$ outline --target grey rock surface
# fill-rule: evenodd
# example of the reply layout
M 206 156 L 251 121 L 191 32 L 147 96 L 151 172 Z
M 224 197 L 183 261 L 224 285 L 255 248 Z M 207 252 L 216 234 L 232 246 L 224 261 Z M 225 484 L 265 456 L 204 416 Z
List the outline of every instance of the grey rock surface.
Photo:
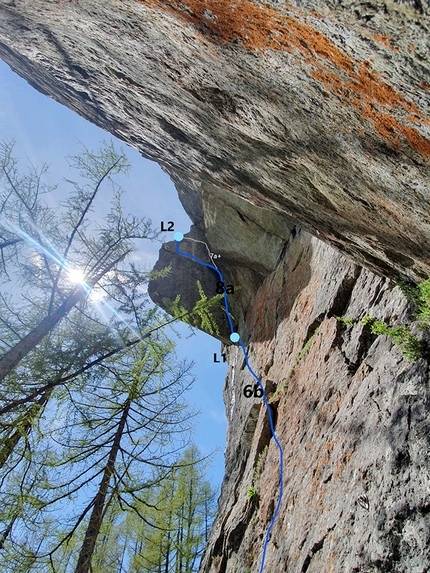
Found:
M 397 3 L 392 0 L 328 2 L 322 0 L 260 3 L 243 0 L 238 4 L 209 0 L 182 0 L 178 3 L 158 0 L 80 0 L 73 2 L 58 0 L 1 1 L 0 6 L 0 56 L 33 85 L 138 149 L 147 157 L 159 162 L 176 182 L 180 179 L 184 193 L 192 195 L 194 187 L 213 185 L 256 206 L 292 217 L 304 228 L 378 273 L 420 279 L 430 274 L 429 177 L 430 135 L 429 9 L 424 0 Z
M 230 298 L 253 371 L 260 377 L 268 395 L 279 443 L 283 449 L 283 496 L 267 547 L 265 571 L 296 573 L 319 572 L 425 573 L 430 567 L 430 407 L 429 365 L 426 357 L 410 363 L 387 336 L 377 336 L 357 321 L 369 314 L 391 326 L 406 324 L 422 338 L 428 354 L 429 336 L 413 328 L 413 312 L 400 290 L 388 279 L 376 276 L 302 230 L 291 227 L 276 265 L 253 282 L 254 295 L 242 299 L 241 289 Z M 279 451 L 271 434 L 267 413 L 261 398 L 245 398 L 244 388 L 256 382 L 246 367 L 241 348 L 228 342 L 228 328 L 224 325 L 222 340 L 229 365 L 224 391 L 228 428 L 225 456 L 226 469 L 216 518 L 200 569 L 202 573 L 257 573 L 260 569 L 265 538 L 279 497 Z M 185 265 L 167 244 L 168 263 L 176 265 L 174 275 L 182 280 L 164 283 L 164 288 L 186 291 L 185 286 L 213 272 L 194 263 Z M 221 261 L 226 273 L 246 282 L 248 275 L 227 249 Z M 180 245 L 207 261 L 207 253 L 184 240 Z M 231 241 L 240 244 L 243 228 L 232 225 Z M 195 219 L 203 224 L 214 219 L 205 212 Z M 358 322 L 354 325 L 346 325 L 337 317 L 346 317 Z M 265 234 L 254 228 L 255 241 L 264 240 Z M 269 258 L 271 241 L 266 241 L 267 251 L 262 263 Z M 208 241 L 203 226 L 198 238 Z M 249 500 L 248 489 L 255 488 L 255 495 Z M 198 236 L 195 227 L 189 236 Z
M 268 274 L 276 268 L 283 255 L 287 241 L 295 227 L 290 218 L 263 208 L 259 208 L 210 184 L 206 184 L 199 189 L 196 185 L 192 195 L 185 195 L 185 203 L 189 208 L 190 215 L 196 223 L 178 246 L 181 251 L 194 256 L 205 263 L 215 264 L 222 274 L 226 286 L 232 285 L 236 294 L 230 298 L 230 309 L 235 324 L 243 326 L 243 318 L 255 293 Z M 153 301 L 170 313 L 171 306 L 179 294 L 181 306 L 188 311 L 192 310 L 200 299 L 198 288 L 199 283 L 208 299 L 217 295 L 217 283 L 220 279 L 216 271 L 206 269 L 189 259 L 179 256 L 176 252 L 175 241 L 166 244 L 160 249 L 159 258 L 154 268 L 157 272 L 169 270 L 167 273 L 149 282 L 148 292 Z M 219 330 L 219 334 L 208 332 L 224 342 L 229 342 L 230 330 L 222 303 L 211 308 L 211 314 Z M 181 186 L 179 194 L 182 199 Z M 211 253 L 214 257 L 211 261 Z

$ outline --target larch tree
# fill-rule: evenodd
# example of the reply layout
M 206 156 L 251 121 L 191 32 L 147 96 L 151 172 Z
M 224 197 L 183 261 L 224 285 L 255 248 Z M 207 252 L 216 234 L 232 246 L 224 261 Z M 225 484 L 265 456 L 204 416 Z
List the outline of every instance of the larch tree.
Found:
M 208 460 L 203 460 L 198 448 L 193 445 L 186 450 L 168 478 L 152 491 L 151 504 L 147 521 L 138 521 L 134 515 L 129 516 L 132 534 L 129 549 L 131 558 L 128 573 L 194 573 L 198 571 L 200 561 L 214 516 L 215 508 L 216 492 L 205 478 L 205 471 Z
M 56 189 L 44 182 L 47 168 L 31 167 L 23 174 L 13 156 L 13 142 L 0 144 L 0 280 L 2 287 L 0 298 L 0 377 L 2 381 L 0 393 L 0 474 L 1 486 L 12 476 L 15 481 L 28 474 L 38 435 L 39 422 L 56 389 L 71 383 L 82 371 L 88 371 L 105 359 L 142 340 L 147 319 L 154 318 L 155 311 L 146 309 L 147 300 L 142 291 L 149 275 L 130 261 L 138 239 L 154 239 L 157 235 L 148 219 L 124 214 L 121 204 L 121 190 L 114 180 L 115 175 L 128 172 L 129 166 L 123 152 L 117 152 L 111 144 L 104 144 L 99 152 L 94 153 L 85 148 L 82 153 L 70 158 L 70 166 L 79 172 L 78 181 L 67 180 L 71 190 L 63 200 L 54 202 Z M 22 509 L 22 503 L 6 503 L 7 515 L 0 530 L 0 549 L 4 545 Z M 101 204 L 106 212 L 95 220 L 94 208 Z M 26 485 L 20 488 L 28 498 L 31 480 Z M 95 302 L 102 296 L 109 304 Z M 100 313 L 100 304 L 104 304 L 104 319 Z
M 157 234 L 151 228 L 150 221 L 145 218 L 125 215 L 121 207 L 121 191 L 114 181 L 114 175 L 128 172 L 129 166 L 123 153 L 115 150 L 112 144 L 105 144 L 97 154 L 86 150 L 70 159 L 71 166 L 79 172 L 79 182 L 67 180 L 72 189 L 64 200 L 53 207 L 47 204 L 56 190 L 44 182 L 46 166 L 38 170 L 33 166 L 21 175 L 17 160 L 13 158 L 13 143 L 3 143 L 0 147 L 0 279 L 3 285 L 0 301 L 0 409 L 2 428 L 0 439 L 0 469 L 4 465 L 19 443 L 29 432 L 51 397 L 54 388 L 70 379 L 72 374 L 109 353 L 139 339 L 139 296 L 132 296 L 120 302 L 123 314 L 128 312 L 128 320 L 122 322 L 113 311 L 108 322 L 101 320 L 93 298 L 106 295 L 108 290 L 118 292 L 126 283 L 144 284 L 147 274 L 134 267 L 130 260 L 137 239 L 155 238 Z M 102 220 L 94 221 L 93 211 L 98 202 L 110 206 Z M 128 329 L 127 321 L 133 324 L 134 333 Z
M 124 215 L 121 205 L 121 192 L 113 178 L 129 168 L 123 153 L 106 143 L 98 154 L 87 150 L 71 159 L 71 166 L 79 169 L 80 182 L 69 181 L 73 191 L 53 208 L 47 200 L 55 190 L 43 183 L 45 168 L 20 175 L 17 161 L 12 157 L 13 145 L 4 143 L 0 148 L 0 280 L 4 287 L 0 297 L 0 496 L 0 569 L 12 572 L 95 573 L 111 570 L 125 571 L 138 559 L 146 559 L 151 551 L 161 572 L 194 572 L 212 516 L 213 494 L 208 483 L 201 485 L 202 474 L 186 477 L 185 472 L 198 465 L 198 459 L 182 452 L 188 442 L 193 417 L 182 396 L 191 383 L 190 365 L 175 361 L 172 343 L 160 332 L 161 314 L 148 306 L 145 288 L 149 274 L 131 261 L 137 239 L 157 238 L 148 219 Z M 128 525 L 132 520 L 149 542 L 136 548 L 136 540 Z M 93 216 L 97 201 L 107 204 L 111 204 L 103 218 Z M 158 550 L 153 544 L 161 531 Z M 116 536 L 117 526 L 123 535 Z
M 108 360 L 81 376 L 80 383 L 67 389 L 69 400 L 60 403 L 53 419 L 48 416 L 41 420 L 37 456 L 33 452 L 33 462 L 21 474 L 18 481 L 11 475 L 0 495 L 0 507 L 10 499 L 20 503 L 20 513 L 4 547 L 4 560 L 18 564 L 34 559 L 34 565 L 27 571 L 38 571 L 42 566 L 57 571 L 66 555 L 70 572 L 89 573 L 106 516 L 112 515 L 111 508 L 116 508 L 116 513 L 134 512 L 144 520 L 148 489 L 155 487 L 168 476 L 189 439 L 193 416 L 184 400 L 184 394 L 191 383 L 190 364 L 176 363 L 172 345 L 159 333 L 158 338 L 145 341 Z M 22 489 L 30 491 L 30 495 L 21 498 Z

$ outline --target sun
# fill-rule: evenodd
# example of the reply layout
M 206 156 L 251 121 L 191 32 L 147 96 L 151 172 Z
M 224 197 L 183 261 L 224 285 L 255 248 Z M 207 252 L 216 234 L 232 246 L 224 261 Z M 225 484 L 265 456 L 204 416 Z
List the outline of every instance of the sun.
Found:
M 68 277 L 71 282 L 76 284 L 80 283 L 84 283 L 85 279 L 85 276 L 83 272 L 79 269 L 71 269 L 69 270 L 68 271 Z

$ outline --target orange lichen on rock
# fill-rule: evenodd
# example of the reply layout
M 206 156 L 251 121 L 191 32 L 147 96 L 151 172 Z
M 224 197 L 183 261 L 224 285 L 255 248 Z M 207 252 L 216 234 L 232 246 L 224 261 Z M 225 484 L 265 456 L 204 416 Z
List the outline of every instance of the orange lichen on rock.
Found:
M 408 115 L 408 120 L 425 124 L 428 120 L 423 120 L 419 110 L 416 105 L 409 102 L 391 86 L 383 82 L 378 81 L 378 74 L 367 71 L 367 63 L 363 62 L 361 66 L 360 74 L 350 74 L 354 81 L 343 80 L 337 74 L 329 73 L 328 71 L 314 70 L 310 72 L 313 77 L 329 86 L 336 94 L 360 112 L 362 116 L 372 121 L 378 134 L 390 141 L 396 148 L 400 146 L 399 135 L 403 135 L 407 140 L 410 146 L 415 149 L 424 157 L 430 157 L 430 141 L 422 136 L 417 129 L 403 125 L 390 113 L 385 112 L 397 107 L 416 115 Z
M 415 149 L 420 152 L 423 157 L 430 157 L 430 141 L 422 137 L 416 129 L 406 126 L 399 124 L 396 128 L 408 141 L 411 147 Z
M 316 79 L 324 83 L 343 99 L 358 109 L 364 109 L 365 105 L 371 103 L 372 105 L 385 106 L 388 108 L 399 107 L 411 113 L 415 113 L 418 118 L 422 115 L 416 105 L 406 100 L 401 94 L 388 84 L 380 80 L 379 75 L 375 72 L 369 71 L 369 62 L 362 62 L 357 64 L 358 72 L 352 71 L 348 74 L 349 78 L 345 78 L 335 73 L 331 72 L 324 66 L 318 65 L 316 70 L 311 70 L 311 75 Z
M 247 49 L 256 49 L 267 48 L 268 44 L 277 43 L 273 35 L 277 33 L 283 32 L 283 26 L 276 20 L 270 18 L 270 28 L 268 24 L 267 8 L 246 0 L 244 1 L 228 2 L 224 0 L 184 0 L 169 2 L 158 0 L 137 0 L 141 3 L 156 6 L 179 15 L 187 21 L 193 23 L 204 33 L 210 33 L 218 40 L 226 44 L 238 39 Z M 280 17 L 279 13 L 272 9 L 273 13 Z
M 249 0 L 230 2 L 223 0 L 136 0 L 140 3 L 173 13 L 196 26 L 202 33 L 211 36 L 220 43 L 230 43 L 238 40 L 247 50 L 265 50 L 269 49 L 300 53 L 311 68 L 310 72 L 314 79 L 322 83 L 344 101 L 356 109 L 362 116 L 372 121 L 378 134 L 387 139 L 397 148 L 400 144 L 400 135 L 406 138 L 410 146 L 426 157 L 430 157 L 430 141 L 422 136 L 416 128 L 403 125 L 391 114 L 396 110 L 406 111 L 413 115 L 413 120 L 406 118 L 406 121 L 427 123 L 427 120 L 417 106 L 409 101 L 398 91 L 382 79 L 378 73 L 370 70 L 370 62 L 360 62 L 345 54 L 326 36 L 311 26 L 300 21 L 296 8 L 283 4 L 283 10 L 294 11 L 294 16 L 282 12 L 266 4 L 258 4 Z M 387 45 L 389 36 L 379 35 L 372 38 Z
M 385 46 L 394 51 L 399 51 L 399 49 L 391 44 L 392 39 L 387 35 L 382 34 L 378 35 L 371 36 L 375 41 Z
M 194 24 L 203 33 L 210 34 L 220 42 L 229 43 L 238 40 L 246 48 L 250 50 L 259 50 L 268 49 L 292 51 L 294 48 L 313 59 L 316 55 L 329 60 L 345 71 L 352 70 L 355 66 L 353 60 L 340 51 L 327 37 L 311 27 L 300 22 L 291 16 L 284 14 L 265 4 L 260 5 L 248 0 L 232 3 L 222 0 L 181 0 L 177 2 L 168 2 L 161 0 L 137 0 L 141 3 L 175 13 L 187 21 Z M 284 4 L 283 9 L 294 8 Z

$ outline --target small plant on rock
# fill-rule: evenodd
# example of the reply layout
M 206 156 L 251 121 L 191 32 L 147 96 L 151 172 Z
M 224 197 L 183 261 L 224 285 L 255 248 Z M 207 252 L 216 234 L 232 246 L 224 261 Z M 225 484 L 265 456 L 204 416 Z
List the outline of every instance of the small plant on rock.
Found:
M 416 360 L 422 357 L 424 347 L 423 342 L 413 335 L 405 324 L 394 326 L 389 326 L 383 320 L 376 319 L 369 315 L 367 315 L 359 321 L 346 316 L 336 317 L 339 321 L 346 325 L 355 325 L 360 323 L 370 328 L 372 334 L 389 336 L 392 340 L 402 351 L 405 357 L 411 361 Z M 397 285 L 415 310 L 414 315 L 420 329 L 425 330 L 430 328 L 430 278 L 415 286 L 402 282 Z
M 355 325 L 359 323 L 370 328 L 371 333 L 378 336 L 385 335 L 391 338 L 394 344 L 396 344 L 401 350 L 403 354 L 408 360 L 413 361 L 422 357 L 422 343 L 418 338 L 410 333 L 406 325 L 393 326 L 389 326 L 382 320 L 376 319 L 369 315 L 367 315 L 360 320 L 355 320 L 351 318 L 343 316 L 336 319 L 346 325 Z
M 249 488 L 248 487 L 247 494 L 248 499 L 252 500 L 256 495 L 257 491 L 256 492 L 256 487 L 253 486 Z
M 425 329 L 430 327 L 430 278 L 419 284 L 415 287 L 403 283 L 399 283 L 398 286 L 411 304 L 415 307 L 416 311 L 415 316 L 421 329 Z
M 369 325 L 372 333 L 378 335 L 385 335 L 391 338 L 394 344 L 398 345 L 406 358 L 411 361 L 416 360 L 422 356 L 421 343 L 419 339 L 411 334 L 405 325 L 395 326 L 391 327 L 386 325 L 383 321 L 371 318 L 369 315 L 360 321 L 364 325 Z

